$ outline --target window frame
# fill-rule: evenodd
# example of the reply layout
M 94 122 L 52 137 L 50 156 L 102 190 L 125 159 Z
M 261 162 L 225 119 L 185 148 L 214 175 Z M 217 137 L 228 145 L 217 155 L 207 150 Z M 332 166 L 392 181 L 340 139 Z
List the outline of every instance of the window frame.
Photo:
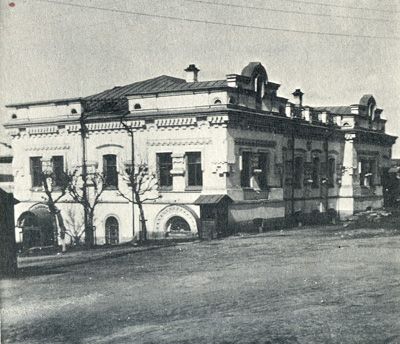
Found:
M 334 188 L 335 182 L 336 164 L 336 158 L 334 157 L 330 157 L 328 158 L 327 171 L 327 184 L 328 188 Z
M 321 168 L 321 162 L 319 157 L 318 156 L 314 156 L 312 159 L 311 176 L 312 181 L 311 186 L 312 189 L 318 189 L 320 188 Z
M 103 160 L 103 174 L 105 186 L 106 189 L 117 189 L 118 187 L 118 156 L 115 154 L 105 154 L 102 156 Z M 108 157 L 114 157 L 115 159 L 115 165 L 109 165 L 108 161 L 107 160 Z M 109 169 L 110 167 L 114 167 L 116 171 L 112 171 L 111 177 L 110 178 Z M 112 177 L 111 183 L 109 182 L 109 178 L 111 179 Z
M 65 171 L 64 167 L 64 156 L 62 155 L 57 155 L 51 157 L 52 168 L 53 176 L 52 180 L 54 188 L 61 187 L 62 183 L 62 178 Z M 59 157 L 61 162 L 60 167 L 61 165 L 61 167 L 59 171 L 56 170 L 56 165 L 54 161 L 58 159 Z
M 189 190 L 201 190 L 203 187 L 203 173 L 202 152 L 200 151 L 191 151 L 185 153 L 186 175 L 186 189 Z M 193 172 L 192 171 L 193 165 L 194 167 L 194 171 L 195 175 L 194 178 L 196 181 L 193 185 L 191 182 L 192 177 L 191 176 Z M 194 155 L 198 155 L 197 157 L 198 161 L 194 162 L 190 161 L 191 157 L 196 156 Z
M 41 156 L 33 156 L 29 157 L 31 180 L 31 187 L 33 188 L 37 188 L 42 187 L 43 183 L 42 176 L 43 171 L 42 158 Z M 37 166 L 35 166 L 34 161 L 38 162 Z M 38 173 L 37 177 L 34 173 Z
M 173 176 L 171 173 L 172 168 L 173 170 L 173 165 L 172 152 L 157 152 L 156 155 L 156 165 L 157 175 L 158 185 L 160 190 L 169 191 L 173 189 Z M 162 180 L 162 176 L 164 169 L 164 167 L 170 165 L 170 169 L 169 169 L 167 178 L 170 180 L 170 183 L 166 185 L 163 185 Z M 161 163 L 160 160 L 161 156 L 169 156 L 170 160 L 170 164 L 165 162 Z
M 304 157 L 302 156 L 296 156 L 294 159 L 293 164 L 294 164 L 293 168 L 294 172 L 293 179 L 293 188 L 296 189 L 301 189 L 303 188 L 304 180 Z M 301 164 L 297 165 L 296 161 L 301 161 Z M 299 169 L 297 168 L 299 165 Z
M 250 188 L 251 186 L 252 166 L 252 152 L 247 150 L 243 150 L 240 155 L 241 157 L 241 165 L 240 184 L 242 188 Z M 244 158 L 246 155 L 246 159 Z

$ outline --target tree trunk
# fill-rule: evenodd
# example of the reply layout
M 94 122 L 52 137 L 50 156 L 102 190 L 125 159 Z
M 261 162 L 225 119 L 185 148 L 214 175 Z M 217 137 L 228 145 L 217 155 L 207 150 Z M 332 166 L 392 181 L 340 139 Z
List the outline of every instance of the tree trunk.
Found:
M 140 196 L 136 193 L 135 192 L 135 197 L 139 210 L 140 221 L 142 229 L 142 240 L 145 241 L 147 240 L 147 231 L 146 220 L 144 214 L 143 205 L 140 199 Z
M 62 249 L 62 252 L 66 252 L 66 234 L 65 236 L 66 230 L 62 216 L 60 211 L 58 211 L 57 214 L 58 226 L 59 226 Z
M 93 228 L 94 216 L 93 211 L 88 210 L 88 219 L 87 223 L 88 225 L 86 229 L 85 227 L 85 243 L 88 248 L 92 248 L 94 245 L 94 232 Z

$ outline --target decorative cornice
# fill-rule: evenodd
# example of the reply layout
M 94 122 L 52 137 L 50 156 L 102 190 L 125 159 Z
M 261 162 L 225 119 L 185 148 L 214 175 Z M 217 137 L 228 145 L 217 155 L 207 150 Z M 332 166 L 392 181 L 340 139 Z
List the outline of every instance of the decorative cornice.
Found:
M 235 140 L 235 144 L 245 146 L 252 146 L 261 147 L 274 148 L 276 147 L 276 143 L 275 141 L 267 140 L 260 140 L 248 139 L 236 138 Z
M 114 130 L 125 130 L 125 127 L 119 122 L 96 122 L 94 123 L 89 123 L 86 125 L 88 130 L 91 131 Z M 133 121 L 127 121 L 125 125 L 129 128 L 136 129 L 144 127 L 145 121 L 143 120 L 137 120 Z M 80 124 L 73 124 L 67 126 L 67 131 L 70 132 L 79 132 L 80 130 Z
M 211 143 L 212 142 L 211 138 L 194 138 L 192 139 L 160 139 L 148 140 L 147 143 L 150 146 L 177 146 L 196 145 L 206 145 Z
M 196 118 L 192 117 L 193 118 L 182 117 L 184 118 L 171 118 L 159 119 L 155 120 L 155 125 L 158 127 L 180 126 L 193 125 L 196 123 Z
M 58 126 L 44 126 L 42 127 L 33 127 L 27 128 L 27 133 L 31 135 L 35 135 L 48 134 L 58 133 Z
M 44 151 L 51 150 L 66 150 L 70 149 L 70 145 L 32 145 L 34 146 L 30 146 L 25 149 L 27 151 L 41 151 L 46 150 Z

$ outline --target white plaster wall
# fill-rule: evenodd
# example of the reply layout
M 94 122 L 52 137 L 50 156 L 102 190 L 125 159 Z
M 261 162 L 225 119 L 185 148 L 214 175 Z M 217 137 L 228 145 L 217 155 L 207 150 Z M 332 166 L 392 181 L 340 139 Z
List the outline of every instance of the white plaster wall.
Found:
M 152 110 L 156 109 L 158 110 L 169 109 L 188 108 L 208 106 L 213 106 L 216 99 L 221 100 L 221 104 L 227 104 L 227 93 L 222 91 L 208 92 L 209 91 L 203 92 L 200 91 L 195 93 L 172 94 L 168 95 L 161 94 L 156 96 L 130 97 L 129 102 L 129 110 L 133 113 L 139 113 L 144 110 Z M 135 110 L 134 108 L 135 104 L 140 104 L 142 110 Z
M 81 112 L 81 106 L 80 102 L 72 102 L 72 103 L 56 105 L 55 104 L 33 105 L 28 107 L 16 108 L 7 108 L 8 120 L 11 122 L 16 122 L 19 120 L 32 120 L 49 119 L 53 119 L 57 117 L 78 116 Z M 11 118 L 14 113 L 17 117 L 15 120 Z M 74 114 L 70 113 L 73 109 L 77 112 Z
M 285 215 L 285 210 L 283 201 L 276 202 L 250 202 L 246 203 L 242 202 L 230 205 L 228 218 L 230 223 L 238 223 L 251 221 L 257 218 L 269 219 L 278 218 L 283 218 Z

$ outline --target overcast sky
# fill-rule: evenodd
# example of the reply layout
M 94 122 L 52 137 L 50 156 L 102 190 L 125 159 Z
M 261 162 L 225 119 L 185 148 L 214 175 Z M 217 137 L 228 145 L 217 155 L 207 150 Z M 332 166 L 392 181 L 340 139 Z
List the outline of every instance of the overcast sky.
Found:
M 195 63 L 201 70 L 199 76 L 200 80 L 223 79 L 226 74 L 237 73 L 250 61 L 260 61 L 266 68 L 270 80 L 282 84 L 278 94 L 289 98 L 294 89 L 301 88 L 305 94 L 304 101 L 307 105 L 348 105 L 357 103 L 363 94 L 372 93 L 388 119 L 387 132 L 400 136 L 399 100 L 400 90 L 400 1 L 380 0 L 303 0 L 207 0 L 203 1 L 171 0 L 158 1 L 152 0 L 20 0 L 8 1 L 0 0 L 0 50 L 0 114 L 4 119 L 4 105 L 9 103 L 89 95 L 114 86 L 126 84 L 165 74 L 184 78 L 183 69 L 190 63 Z M 233 24 L 242 26 L 224 26 L 208 23 L 183 21 L 135 14 L 131 12 Z M 69 6 L 64 4 L 73 4 L 122 10 L 124 13 Z M 306 31 L 332 33 L 336 35 L 320 35 L 294 31 Z M 394 150 L 394 156 L 400 157 L 400 138 Z M 288 30 L 284 31 L 261 29 L 261 27 Z M 217 7 L 216 3 L 231 4 Z M 243 7 L 259 7 L 254 9 Z

